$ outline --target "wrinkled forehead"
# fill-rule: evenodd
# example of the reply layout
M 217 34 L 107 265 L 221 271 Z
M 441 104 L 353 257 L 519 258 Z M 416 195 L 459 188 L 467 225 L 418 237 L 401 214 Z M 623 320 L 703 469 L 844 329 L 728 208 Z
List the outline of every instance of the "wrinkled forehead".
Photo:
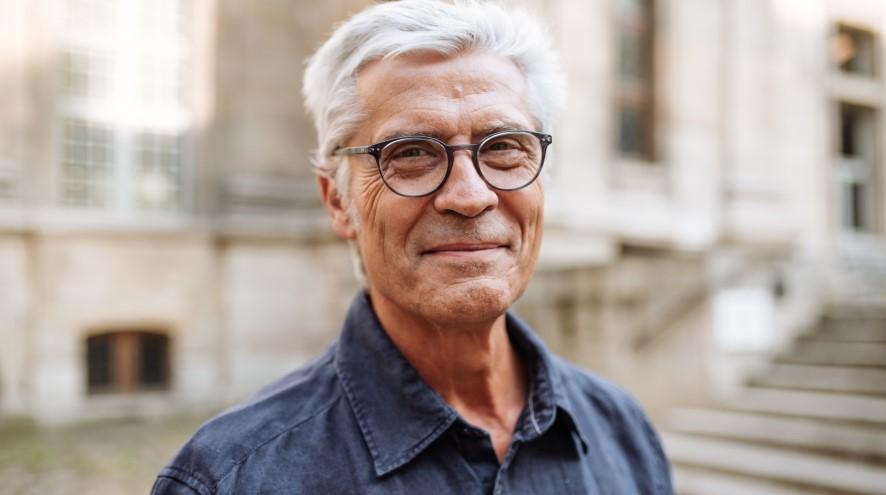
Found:
M 376 127 L 383 125 L 397 127 L 396 122 L 405 120 L 404 124 L 439 120 L 444 117 L 460 118 L 478 121 L 500 121 L 504 127 L 534 128 L 538 126 L 531 119 L 528 109 L 527 85 L 524 76 L 515 64 L 508 59 L 483 52 L 470 51 L 451 56 L 425 52 L 414 53 L 375 61 L 365 66 L 357 75 L 357 85 L 362 108 L 367 116 L 367 125 Z
M 479 50 L 469 50 L 450 55 L 427 51 L 416 51 L 388 58 L 374 60 L 361 67 L 357 74 L 358 87 L 364 87 L 375 84 L 382 78 L 386 78 L 387 82 L 394 82 L 398 85 L 389 89 L 396 90 L 408 87 L 410 82 L 422 77 L 429 71 L 434 71 L 438 77 L 433 87 L 437 90 L 450 89 L 456 95 L 467 87 L 474 87 L 479 90 L 494 87 L 506 87 L 516 93 L 525 94 L 526 88 L 525 79 L 516 64 L 509 59 Z

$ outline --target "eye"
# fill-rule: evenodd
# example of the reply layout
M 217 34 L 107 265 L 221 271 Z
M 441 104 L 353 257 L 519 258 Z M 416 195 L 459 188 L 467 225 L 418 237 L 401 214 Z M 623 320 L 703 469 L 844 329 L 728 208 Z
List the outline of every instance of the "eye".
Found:
M 429 155 L 429 151 L 417 146 L 412 147 L 408 147 L 398 150 L 390 157 L 395 158 L 416 158 Z
M 445 156 L 445 151 L 436 142 L 425 140 L 412 140 L 406 139 L 389 145 L 384 148 L 381 156 L 384 161 L 401 161 L 413 163 L 418 161 L 422 161 L 436 159 L 440 156 Z
M 514 149 L 518 148 L 518 144 L 510 140 L 496 140 L 485 149 L 496 151 L 502 151 L 507 150 Z

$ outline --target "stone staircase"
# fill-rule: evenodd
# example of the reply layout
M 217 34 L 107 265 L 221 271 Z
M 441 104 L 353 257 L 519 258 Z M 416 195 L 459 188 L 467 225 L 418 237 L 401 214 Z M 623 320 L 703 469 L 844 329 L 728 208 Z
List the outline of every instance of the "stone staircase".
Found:
M 673 464 L 677 490 L 680 495 L 719 495 L 886 494 L 886 310 L 871 308 L 845 309 L 827 314 L 815 331 L 798 339 L 791 350 L 775 359 L 768 369 L 748 382 L 734 402 L 716 408 L 675 410 L 662 433 L 663 441 Z

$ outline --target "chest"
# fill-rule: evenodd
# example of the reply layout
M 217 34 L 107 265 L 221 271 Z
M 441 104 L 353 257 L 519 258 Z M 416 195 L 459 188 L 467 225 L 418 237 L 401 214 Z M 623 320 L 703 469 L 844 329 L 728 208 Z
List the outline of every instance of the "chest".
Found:
M 324 461 L 321 457 L 314 457 L 313 469 L 287 469 L 285 460 L 263 470 L 262 477 L 233 488 L 232 493 L 259 493 L 276 494 L 329 493 L 379 495 L 403 494 L 516 495 L 554 494 L 559 495 L 622 495 L 658 493 L 645 467 L 624 450 L 611 450 L 601 446 L 585 451 L 578 439 L 568 432 L 562 430 L 526 443 L 515 442 L 510 448 L 503 462 L 499 464 L 489 437 L 468 439 L 452 435 L 441 438 L 407 464 L 381 478 L 376 476 L 369 459 L 348 458 L 332 455 Z

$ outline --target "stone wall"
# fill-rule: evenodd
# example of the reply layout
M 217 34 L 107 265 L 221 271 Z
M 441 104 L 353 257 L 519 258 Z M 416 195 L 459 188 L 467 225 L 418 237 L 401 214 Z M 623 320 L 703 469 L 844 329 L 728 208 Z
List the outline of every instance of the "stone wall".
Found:
M 32 273 L 33 267 L 29 249 L 30 239 L 24 236 L 0 235 L 0 414 L 23 414 L 29 411 L 30 398 L 28 392 L 31 377 L 28 371 L 30 361 L 29 357 L 31 348 L 27 329 L 33 316 L 32 307 L 34 297 Z
M 0 0 L 0 237 L 0 413 L 34 413 L 48 421 L 113 414 L 154 413 L 175 409 L 218 407 L 244 397 L 269 380 L 317 355 L 334 337 L 355 287 L 345 246 L 333 239 L 309 167 L 315 136 L 299 95 L 304 62 L 338 21 L 372 2 L 368 0 L 336 0 L 309 4 L 285 1 L 196 0 L 192 147 L 193 207 L 169 222 L 111 212 L 66 211 L 58 198 L 58 68 L 56 37 L 62 3 Z M 841 234 L 835 227 L 831 170 L 835 138 L 834 103 L 839 97 L 870 104 L 870 95 L 881 95 L 883 78 L 873 85 L 835 76 L 828 62 L 828 37 L 838 21 L 886 33 L 886 13 L 880 0 L 749 0 L 745 1 L 665 0 L 657 2 L 656 124 L 662 149 L 653 164 L 624 161 L 614 150 L 617 43 L 611 0 L 514 0 L 545 17 L 560 48 L 569 83 L 568 106 L 557 128 L 546 180 L 547 230 L 539 272 L 517 308 L 558 353 L 627 385 L 654 409 L 678 397 L 685 402 L 704 401 L 709 374 L 711 292 L 703 285 L 704 260 L 723 246 L 774 246 L 813 265 L 832 254 Z M 158 327 L 173 336 L 173 385 L 170 393 L 97 398 L 84 393 L 83 338 L 105 328 L 146 326 Z M 881 152 L 878 178 L 882 197 L 886 182 Z M 880 198 L 880 233 L 886 228 L 885 202 Z
M 191 409 L 215 409 L 246 397 L 273 378 L 299 366 L 321 353 L 337 334 L 350 294 L 356 291 L 345 246 L 324 241 L 230 239 L 190 234 L 88 234 L 78 233 L 5 238 L 0 244 L 0 278 L 3 288 L 0 327 L 4 344 L 0 353 L 0 411 L 7 414 L 30 413 L 47 423 L 113 415 L 147 415 Z M 170 336 L 172 382 L 169 391 L 137 393 L 125 396 L 86 393 L 86 341 L 89 335 L 125 330 L 153 330 Z
M 603 266 L 575 267 L 568 269 L 540 269 L 515 310 L 532 325 L 552 350 L 566 359 L 619 383 L 639 397 L 652 414 L 657 415 L 676 403 L 705 403 L 715 394 L 709 372 L 710 322 L 710 287 L 705 257 L 682 255 L 661 251 L 624 252 L 617 260 Z

